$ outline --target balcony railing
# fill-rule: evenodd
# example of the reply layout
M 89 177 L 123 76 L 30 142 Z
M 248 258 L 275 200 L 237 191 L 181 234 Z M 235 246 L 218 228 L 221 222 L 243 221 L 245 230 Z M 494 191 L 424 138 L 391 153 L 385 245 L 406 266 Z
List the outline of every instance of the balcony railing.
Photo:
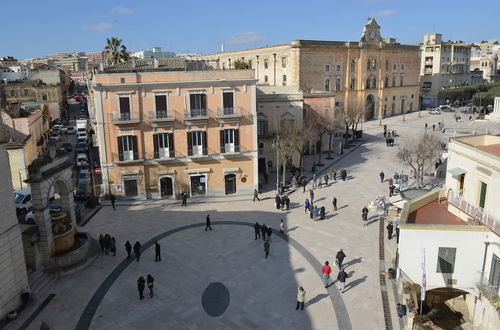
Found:
M 494 215 L 489 213 L 481 207 L 474 205 L 466 201 L 459 193 L 454 191 L 450 189 L 447 197 L 448 203 L 454 206 L 468 215 L 473 218 L 477 220 L 494 232 L 498 235 L 500 235 L 500 218 Z
M 203 153 L 194 153 L 194 149 L 196 149 L 192 147 L 188 147 L 188 156 L 191 157 L 200 157 L 207 156 L 208 154 L 208 148 L 206 147 L 201 148 L 202 152 Z M 197 150 L 199 150 L 198 148 Z
M 224 107 L 222 108 L 218 108 L 217 115 L 218 118 L 237 118 L 242 116 L 243 114 L 243 109 L 240 107 Z
M 493 306 L 498 307 L 500 306 L 500 287 L 494 285 L 490 283 L 488 277 L 487 278 L 483 272 L 481 275 L 480 281 L 477 283 L 477 287 L 479 290 L 483 295 L 485 297 L 490 301 Z
M 167 110 L 169 111 L 155 111 L 149 112 L 148 117 L 148 119 L 152 122 L 172 121 L 175 121 L 176 113 L 176 112 L 172 110 Z
M 158 151 L 154 151 L 153 155 L 154 159 L 159 160 L 165 160 L 173 158 L 175 158 L 175 150 L 173 149 L 169 149 L 168 154 L 168 156 L 166 156 L 160 157 L 160 152 Z
M 190 111 L 186 111 L 184 115 L 184 118 L 187 120 L 195 120 L 208 119 L 209 115 L 209 110 L 207 109 L 191 109 Z
M 138 113 L 122 112 L 116 112 L 110 114 L 110 122 L 114 124 L 123 124 L 138 123 L 140 122 L 140 118 Z
M 139 158 L 139 153 L 135 153 L 131 159 L 128 158 L 123 156 L 121 157 L 119 153 L 112 153 L 112 161 L 117 164 L 125 164 L 130 163 L 141 162 L 145 160 L 141 158 Z

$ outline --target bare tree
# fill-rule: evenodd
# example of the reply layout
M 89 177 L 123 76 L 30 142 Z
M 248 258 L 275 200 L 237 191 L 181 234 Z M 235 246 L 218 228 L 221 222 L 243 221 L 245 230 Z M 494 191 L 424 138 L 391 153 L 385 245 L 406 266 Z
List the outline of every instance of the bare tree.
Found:
M 321 163 L 322 159 L 322 139 L 324 135 L 328 133 L 328 124 L 326 118 L 318 114 L 317 112 L 311 111 L 308 115 L 307 113 L 308 118 L 307 120 L 309 125 L 311 129 L 315 131 L 315 152 L 319 141 L 319 154 L 318 165 L 322 166 L 323 164 Z
M 364 110 L 355 99 L 351 99 L 348 104 L 344 111 L 344 116 L 345 130 L 346 136 L 345 138 L 347 143 L 348 138 L 349 128 L 351 128 L 352 136 L 351 142 L 355 140 L 355 132 L 357 129 L 357 127 L 361 120 L 362 119 Z
M 316 133 L 313 127 L 306 117 L 302 127 L 298 127 L 297 125 L 287 125 L 291 122 L 288 122 L 283 131 L 284 135 L 283 136 L 287 139 L 287 143 L 290 145 L 294 152 L 297 152 L 299 155 L 299 171 L 302 172 L 303 162 L 303 158 L 305 150 L 308 144 L 312 141 L 317 139 Z

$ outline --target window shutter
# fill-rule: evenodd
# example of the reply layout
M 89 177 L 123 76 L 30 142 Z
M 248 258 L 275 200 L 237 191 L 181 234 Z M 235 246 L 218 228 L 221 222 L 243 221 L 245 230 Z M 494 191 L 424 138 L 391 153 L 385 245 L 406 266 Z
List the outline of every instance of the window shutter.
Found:
M 238 152 L 240 148 L 239 147 L 240 143 L 239 138 L 239 129 L 235 129 L 234 132 L 234 139 L 235 151 L 237 151 Z
M 206 109 L 206 94 L 201 94 L 201 107 L 202 109 Z
M 152 135 L 153 137 L 154 153 L 154 159 L 155 159 L 159 158 L 159 154 L 158 139 L 158 134 L 154 134 Z
M 137 136 L 133 135 L 135 136 L 132 136 L 133 146 L 133 159 L 135 160 L 139 159 L 138 152 L 138 147 Z
M 220 130 L 220 143 L 221 153 L 224 153 L 225 151 L 224 134 L 224 130 Z
M 188 156 L 192 156 L 193 154 L 192 136 L 192 132 L 187 132 L 188 149 Z
M 122 137 L 120 136 L 118 137 L 117 138 L 118 152 L 119 160 L 122 161 L 124 160 L 123 155 L 123 148 Z
M 173 132 L 168 134 L 169 152 L 169 157 L 173 158 L 174 157 L 175 157 L 174 137 L 174 136 Z
M 207 145 L 207 132 L 205 131 L 202 132 L 203 146 L 203 154 L 206 155 L 208 154 Z

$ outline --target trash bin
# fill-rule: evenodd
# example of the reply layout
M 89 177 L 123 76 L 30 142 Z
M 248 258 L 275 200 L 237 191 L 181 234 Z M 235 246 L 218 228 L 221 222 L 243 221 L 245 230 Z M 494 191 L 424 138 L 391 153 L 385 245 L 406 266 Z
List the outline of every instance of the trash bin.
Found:
M 391 279 L 395 279 L 396 277 L 396 270 L 393 268 L 389 268 L 388 270 L 389 278 Z

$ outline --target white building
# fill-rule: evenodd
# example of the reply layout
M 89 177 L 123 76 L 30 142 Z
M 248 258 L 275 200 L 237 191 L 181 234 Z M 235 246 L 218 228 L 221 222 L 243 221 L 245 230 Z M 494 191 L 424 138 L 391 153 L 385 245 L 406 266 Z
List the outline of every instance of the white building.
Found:
M 471 45 L 467 43 L 453 42 L 442 42 L 442 34 L 425 34 L 423 43 L 421 47 L 420 81 L 422 89 L 422 106 L 432 107 L 438 105 L 438 94 L 441 89 L 462 86 L 471 84 L 470 62 L 471 52 Z
M 157 59 L 170 58 L 174 58 L 176 53 L 172 52 L 163 52 L 161 47 L 153 47 L 148 49 L 130 52 L 130 56 L 142 59 L 157 58 Z
M 447 174 L 445 188 L 432 191 L 417 199 L 411 201 L 404 206 L 400 227 L 399 262 L 400 280 L 422 285 L 423 272 L 422 267 L 423 259 L 421 255 L 425 251 L 426 296 L 424 305 L 442 313 L 448 308 L 463 314 L 463 318 L 475 329 L 500 329 L 500 318 L 496 310 L 500 305 L 500 216 L 500 201 L 500 137 L 484 135 L 454 138 L 450 142 Z
M 474 57 L 471 57 L 470 66 L 470 71 L 481 71 L 482 75 L 483 81 L 490 83 L 495 82 L 497 78 L 497 73 L 498 57 L 495 53 L 495 55 L 486 55 Z

